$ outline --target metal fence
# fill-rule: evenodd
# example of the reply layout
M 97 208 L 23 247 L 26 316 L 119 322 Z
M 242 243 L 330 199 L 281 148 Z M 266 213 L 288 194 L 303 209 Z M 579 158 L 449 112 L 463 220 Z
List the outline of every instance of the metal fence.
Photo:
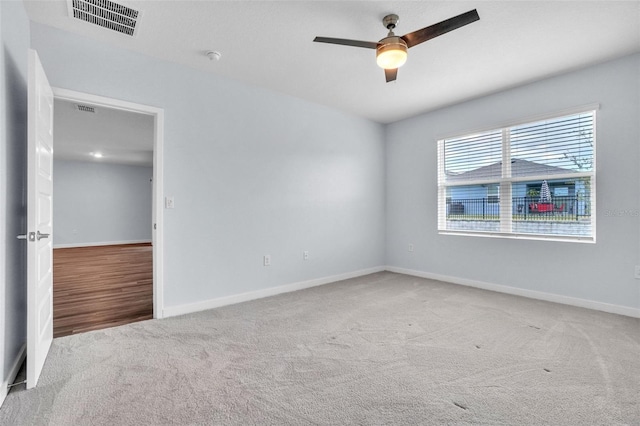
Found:
M 539 197 L 513 197 L 512 202 L 512 220 L 553 221 L 565 221 L 586 219 L 590 217 L 591 204 L 589 197 L 567 196 L 557 196 L 548 201 L 540 201 Z M 499 220 L 500 212 L 500 202 L 495 196 L 486 198 L 452 199 L 447 201 L 447 219 L 456 220 Z

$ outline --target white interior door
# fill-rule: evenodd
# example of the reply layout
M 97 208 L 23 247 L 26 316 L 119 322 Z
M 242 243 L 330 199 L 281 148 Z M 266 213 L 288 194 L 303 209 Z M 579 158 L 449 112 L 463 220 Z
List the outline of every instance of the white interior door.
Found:
M 53 182 L 52 178 L 53 158 L 53 93 L 36 52 L 29 49 L 28 68 L 28 167 L 27 190 L 27 233 L 24 237 L 27 242 L 27 388 L 33 388 L 37 383 L 53 339 L 53 299 L 52 236 L 52 198 Z

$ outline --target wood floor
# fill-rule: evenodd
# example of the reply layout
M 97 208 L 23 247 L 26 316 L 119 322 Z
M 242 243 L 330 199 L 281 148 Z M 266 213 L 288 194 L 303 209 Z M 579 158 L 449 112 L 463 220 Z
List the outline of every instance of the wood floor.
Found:
M 152 248 L 151 244 L 128 244 L 124 245 L 98 246 L 74 248 L 59 248 L 53 250 L 53 321 L 54 337 L 58 337 L 125 324 L 153 318 L 153 281 Z

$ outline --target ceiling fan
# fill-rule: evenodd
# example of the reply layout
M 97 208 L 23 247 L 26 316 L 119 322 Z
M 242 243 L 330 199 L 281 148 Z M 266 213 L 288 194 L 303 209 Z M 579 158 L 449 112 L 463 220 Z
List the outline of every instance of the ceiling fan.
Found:
M 470 11 L 402 36 L 396 36 L 393 31 L 399 19 L 397 14 L 389 14 L 383 18 L 383 24 L 389 31 L 388 35 L 378 42 L 374 42 L 324 37 L 317 37 L 312 41 L 373 49 L 376 49 L 377 64 L 385 71 L 386 82 L 394 81 L 397 77 L 398 68 L 407 61 L 407 49 L 461 27 L 480 19 L 476 9 Z

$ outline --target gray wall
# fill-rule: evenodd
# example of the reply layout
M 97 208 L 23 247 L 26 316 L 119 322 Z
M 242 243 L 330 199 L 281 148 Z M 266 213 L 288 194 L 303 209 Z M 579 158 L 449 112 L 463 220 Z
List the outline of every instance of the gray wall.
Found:
M 26 278 L 25 273 L 26 247 L 25 242 L 16 239 L 16 235 L 25 233 L 25 206 L 23 197 L 26 179 L 25 170 L 26 165 L 27 115 L 27 51 L 29 47 L 29 22 L 21 2 L 8 2 L 0 1 L 0 8 L 0 92 L 0 170 L 0 365 L 1 373 L 0 382 L 6 381 L 20 349 L 26 340 Z M 1 390 L 0 395 L 4 395 L 5 390 Z
M 639 308 L 639 282 L 633 279 L 633 266 L 640 263 L 638 218 L 634 214 L 606 215 L 605 211 L 634 212 L 639 211 L 639 86 L 640 60 L 638 55 L 571 73 L 399 122 L 385 127 L 296 99 L 240 84 L 102 44 L 32 23 L 32 46 L 38 50 L 52 85 L 165 108 L 165 192 L 176 197 L 176 209 L 165 211 L 165 302 L 172 306 L 382 265 L 388 265 Z M 436 139 L 445 135 L 592 102 L 602 103 L 598 118 L 597 244 L 582 244 L 437 235 L 436 194 Z M 14 236 L 24 232 L 24 180 L 26 128 L 26 54 L 30 38 L 29 24 L 21 2 L 0 2 L 0 65 L 2 70 L 0 108 L 0 243 L 0 365 L 4 381 L 26 337 L 24 246 Z M 272 254 L 274 266 L 262 267 L 262 254 Z M 310 250 L 311 259 L 302 261 L 301 250 Z M 409 243 L 416 245 L 413 254 L 406 251 Z
M 121 243 L 151 240 L 152 212 L 152 182 L 153 168 L 149 167 L 90 162 L 54 160 L 54 193 L 53 218 L 55 229 L 53 247 L 113 243 Z
M 175 210 L 165 210 L 165 229 L 164 300 L 168 307 L 365 269 L 384 265 L 384 130 L 381 125 L 291 97 L 252 87 L 120 49 L 32 22 L 32 47 L 38 51 L 51 84 L 55 86 L 163 108 L 165 112 L 164 176 L 165 194 L 175 196 Z M 272 255 L 272 267 L 261 266 L 264 254 Z M 310 251 L 310 260 L 303 261 L 302 250 Z
M 631 307 L 640 306 L 638 282 L 633 278 L 633 266 L 640 262 L 638 217 L 606 215 L 604 210 L 636 211 L 639 207 L 638 55 L 556 77 L 395 123 L 386 127 L 310 103 L 120 49 L 37 24 L 32 24 L 32 46 L 38 50 L 51 82 L 56 86 L 156 106 L 165 109 L 165 194 L 175 196 L 176 209 L 165 211 L 165 302 L 168 307 L 378 266 L 388 265 Z M 436 232 L 436 140 L 443 136 L 594 102 L 603 105 L 598 114 L 598 224 L 596 244 L 443 236 Z M 262 267 L 263 254 L 271 254 L 273 267 Z M 309 249 L 312 258 L 303 262 L 301 252 Z M 406 251 L 409 243 L 416 245 L 413 254 Z
M 640 92 L 640 55 L 634 55 L 433 112 L 392 124 L 387 127 L 387 228 L 387 264 L 395 267 L 578 298 L 636 308 L 640 307 L 640 281 L 634 279 L 634 264 L 640 264 L 639 248 L 640 232 L 638 215 L 640 206 L 639 144 Z M 597 116 L 597 243 L 593 244 L 439 235 L 437 231 L 437 176 L 436 141 L 446 135 L 499 125 L 508 121 L 552 112 L 596 102 L 602 104 Z M 413 254 L 407 251 L 409 243 L 416 245 Z

